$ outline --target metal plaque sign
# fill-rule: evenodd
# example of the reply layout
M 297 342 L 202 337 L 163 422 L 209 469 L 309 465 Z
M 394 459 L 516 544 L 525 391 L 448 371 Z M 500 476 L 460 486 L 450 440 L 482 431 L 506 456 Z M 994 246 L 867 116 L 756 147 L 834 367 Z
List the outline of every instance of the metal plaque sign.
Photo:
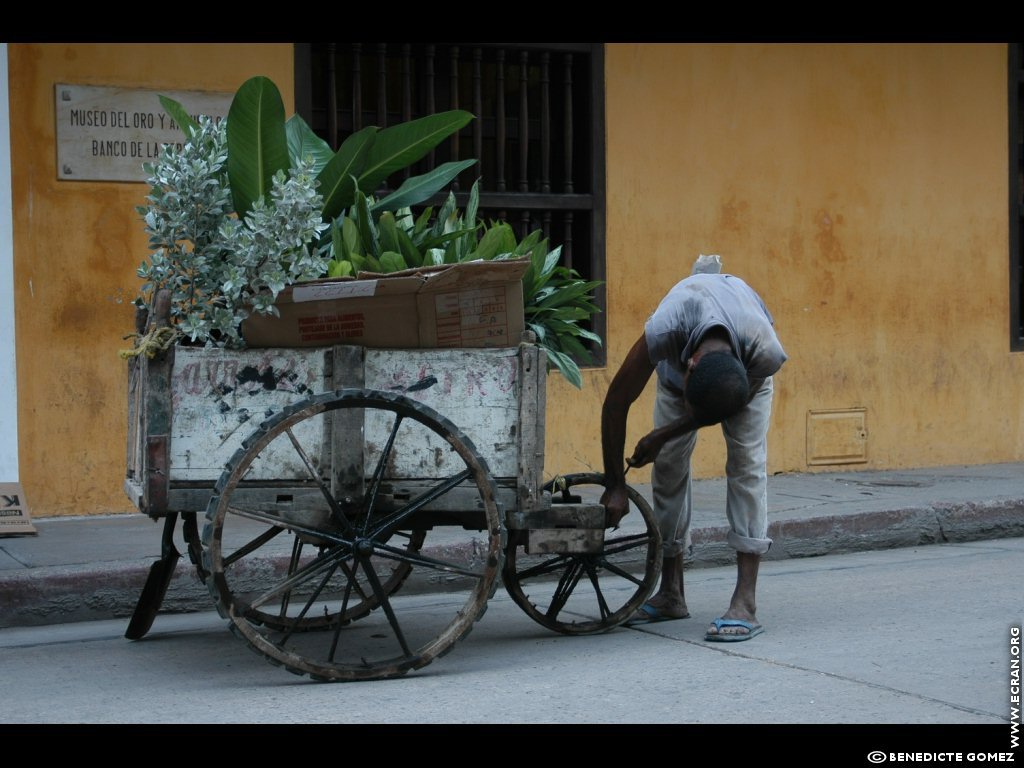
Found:
M 128 88 L 55 84 L 56 107 L 57 175 L 58 180 L 144 182 L 148 178 L 142 163 L 155 162 L 165 144 L 181 145 L 185 138 L 183 130 L 164 110 L 158 97 L 162 95 L 177 101 L 194 117 L 201 114 L 218 120 L 226 117 L 233 97 L 233 93 L 155 90 Z

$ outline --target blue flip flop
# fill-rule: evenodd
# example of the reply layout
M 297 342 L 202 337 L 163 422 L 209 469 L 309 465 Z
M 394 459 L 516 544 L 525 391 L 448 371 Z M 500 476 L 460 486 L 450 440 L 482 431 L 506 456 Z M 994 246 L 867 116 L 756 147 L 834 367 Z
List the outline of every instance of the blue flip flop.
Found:
M 689 613 L 682 616 L 670 616 L 662 613 L 657 607 L 653 606 L 649 603 L 644 603 L 633 617 L 624 622 L 624 625 L 628 627 L 639 625 L 689 618 Z
M 745 641 L 763 632 L 764 630 L 763 626 L 739 619 L 733 619 L 717 618 L 711 623 L 716 627 L 717 633 L 705 633 L 704 641 L 719 642 L 732 642 Z M 748 630 L 746 634 L 728 633 L 722 633 L 722 627 L 741 627 Z

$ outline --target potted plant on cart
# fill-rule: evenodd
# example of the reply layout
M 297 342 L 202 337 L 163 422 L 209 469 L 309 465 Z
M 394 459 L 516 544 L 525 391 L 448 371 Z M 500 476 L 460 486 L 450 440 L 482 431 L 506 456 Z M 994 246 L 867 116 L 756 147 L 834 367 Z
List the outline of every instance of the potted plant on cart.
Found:
M 296 114 L 287 119 L 278 88 L 267 77 L 252 77 L 237 90 L 225 121 L 192 116 L 176 101 L 161 96 L 162 106 L 185 132 L 186 140 L 180 150 L 168 145 L 156 163 L 145 165 L 152 191 L 138 211 L 143 218 L 152 254 L 137 270 L 143 284 L 136 304 L 145 312 L 161 290 L 170 293 L 170 327 L 151 335 L 138 334 L 135 347 L 122 355 L 150 354 L 173 343 L 244 347 L 239 325 L 251 313 L 276 314 L 275 300 L 286 286 L 327 276 L 355 276 L 364 271 L 382 273 L 482 259 L 530 259 L 523 281 L 524 309 L 527 325 L 547 353 L 549 364 L 579 388 L 583 382 L 577 361 L 590 362 L 588 345 L 602 342 L 585 324 L 598 309 L 592 295 L 599 282 L 582 280 L 576 272 L 560 263 L 560 247 L 551 248 L 538 229 L 518 242 L 512 227 L 503 222 L 483 222 L 478 216 L 478 184 L 474 184 L 465 210 L 459 211 L 452 193 L 438 211 L 428 208 L 415 217 L 411 210 L 439 192 L 476 160 L 452 161 L 405 180 L 396 190 L 377 200 L 374 193 L 392 174 L 408 168 L 474 118 L 470 113 L 456 109 L 381 129 L 371 126 L 351 134 L 335 152 Z

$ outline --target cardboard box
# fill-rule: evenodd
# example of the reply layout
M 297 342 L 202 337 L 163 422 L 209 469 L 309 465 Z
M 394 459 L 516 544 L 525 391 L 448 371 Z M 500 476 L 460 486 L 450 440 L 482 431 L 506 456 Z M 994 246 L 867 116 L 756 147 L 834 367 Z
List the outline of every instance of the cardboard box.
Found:
M 28 504 L 22 486 L 18 483 L 0 483 L 0 536 L 27 534 L 37 534 L 37 530 L 32 523 Z
M 361 272 L 357 278 L 324 279 L 295 284 L 280 293 L 276 302 L 280 317 L 252 314 L 240 328 L 249 347 L 297 347 L 348 344 L 377 348 L 462 348 L 516 346 L 525 328 L 523 306 L 522 278 L 529 266 L 529 259 L 501 261 L 478 261 L 408 270 L 384 275 Z

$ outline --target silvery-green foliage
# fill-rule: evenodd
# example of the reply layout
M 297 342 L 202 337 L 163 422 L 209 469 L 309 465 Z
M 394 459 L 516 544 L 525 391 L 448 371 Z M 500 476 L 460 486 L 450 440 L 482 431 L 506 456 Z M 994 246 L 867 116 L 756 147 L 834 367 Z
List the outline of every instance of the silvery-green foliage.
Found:
M 148 263 L 144 261 L 137 272 L 144 282 L 138 304 L 149 306 L 155 292 L 166 287 L 171 291 L 171 322 L 192 341 L 235 347 L 244 346 L 238 327 L 251 310 L 264 314 L 277 313 L 273 303 L 280 291 L 295 281 L 314 279 L 326 273 L 328 258 L 310 245 L 327 225 L 322 222 L 322 198 L 317 192 L 311 157 L 301 162 L 287 174 L 278 172 L 268 196 L 258 199 L 243 221 L 234 215 L 227 173 L 226 120 L 216 123 L 206 116 L 199 116 L 197 129 L 179 151 L 168 144 L 156 164 L 145 166 L 152 187 L 147 206 L 139 207 L 153 252 Z

